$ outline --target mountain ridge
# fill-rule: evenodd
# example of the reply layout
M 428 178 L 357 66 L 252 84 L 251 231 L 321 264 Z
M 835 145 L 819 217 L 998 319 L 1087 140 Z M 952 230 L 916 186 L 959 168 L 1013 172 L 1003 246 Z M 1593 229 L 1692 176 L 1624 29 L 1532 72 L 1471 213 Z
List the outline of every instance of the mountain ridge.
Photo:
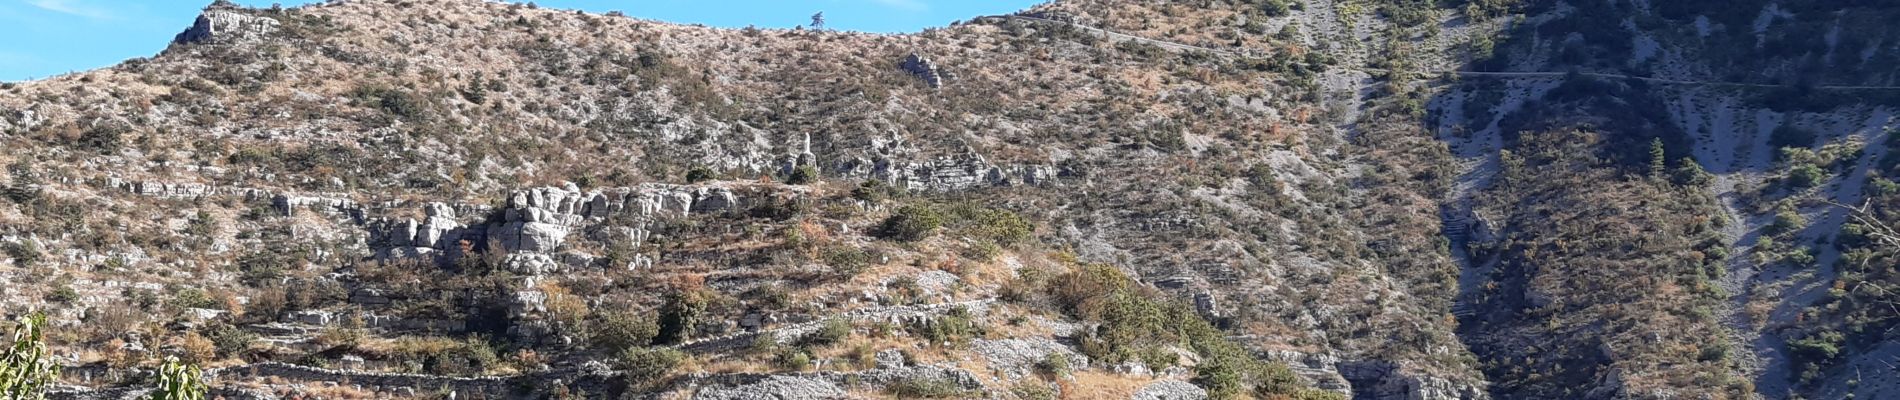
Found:
M 1379 398 L 1733 398 L 1885 390 L 1821 372 L 1834 360 L 1791 362 L 1774 340 L 1805 343 L 1834 336 L 1738 323 L 1756 301 L 1745 287 L 1786 285 L 1785 278 L 1743 272 L 1785 267 L 1773 257 L 1879 257 L 1880 250 L 1819 246 L 1845 227 L 1843 211 L 1816 204 L 1877 187 L 1884 152 L 1841 148 L 1878 142 L 1886 94 L 1818 95 L 1853 84 L 1722 87 L 1671 82 L 1746 82 L 1759 77 L 1702 63 L 1686 54 L 1738 52 L 1668 30 L 1682 7 L 1479 1 L 1455 8 L 1404 1 L 1205 1 L 1172 3 L 1066 0 L 914 34 L 708 28 L 503 3 L 417 0 L 337 2 L 285 9 L 210 8 L 161 55 L 0 90 L 0 130 L 9 144 L 6 221 L 12 300 L 45 308 L 69 328 L 54 344 L 98 351 L 72 363 L 113 375 L 140 368 L 140 355 L 177 354 L 215 367 L 292 362 L 328 376 L 393 372 L 445 377 L 589 368 L 601 373 L 530 390 L 542 394 L 710 396 L 814 390 L 841 396 L 1140 397 L 1142 393 Z M 854 311 L 992 300 L 998 305 L 871 320 L 837 319 Z M 283 395 L 319 393 L 307 384 L 225 375 L 218 384 Z M 661 340 L 711 336 L 743 345 L 671 357 Z M 429 397 L 417 384 L 379 385 L 324 396 Z M 188 322 L 163 325 L 88 304 L 144 298 L 137 311 Z M 1768 5 L 1768 24 L 1802 32 L 1813 16 Z M 1775 189 L 1794 177 L 1840 185 L 1828 193 Z M 1794 55 L 1747 64 L 1799 66 L 1850 59 Z M 1785 386 L 1789 369 L 1811 365 L 1814 382 Z M 1818 222 L 1810 229 L 1776 228 L 1789 212 Z M 1878 86 L 1882 72 L 1859 67 L 1847 80 Z M 1620 30 L 1586 29 L 1591 19 L 1621 18 Z M 650 323 L 666 334 L 615 340 Z M 1764 44 L 1788 40 L 1784 31 L 1756 29 Z M 679 363 L 642 382 L 650 363 Z M 705 391 L 663 382 L 714 381 Z M 1874 45 L 1861 64 L 1891 56 Z

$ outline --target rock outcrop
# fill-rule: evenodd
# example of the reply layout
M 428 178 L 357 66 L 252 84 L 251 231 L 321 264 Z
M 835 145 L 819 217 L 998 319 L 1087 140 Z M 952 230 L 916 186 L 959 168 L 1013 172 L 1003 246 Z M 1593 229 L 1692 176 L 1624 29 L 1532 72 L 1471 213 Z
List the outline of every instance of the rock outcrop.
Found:
M 932 89 L 941 88 L 947 80 L 955 78 L 949 72 L 942 69 L 928 58 L 917 53 L 910 53 L 901 64 L 901 68 L 911 73 L 924 81 Z
M 391 220 L 387 219 L 372 221 L 369 228 L 371 235 L 369 239 L 372 246 L 378 249 L 378 259 L 385 260 L 407 258 L 426 258 L 458 250 L 458 242 L 468 236 L 466 227 L 456 220 L 453 208 L 443 203 L 430 203 L 425 206 L 426 218 L 420 223 L 413 219 Z
M 1404 372 L 1396 365 L 1388 362 L 1371 361 L 1367 362 L 1343 362 L 1336 365 L 1339 374 L 1353 383 L 1353 397 L 1363 399 L 1420 400 L 1451 400 L 1484 399 L 1489 398 L 1489 394 L 1479 387 L 1430 376 L 1420 376 Z
M 199 16 L 191 27 L 175 36 L 174 43 L 186 44 L 243 41 L 260 39 L 276 32 L 281 24 L 276 19 L 245 14 L 229 7 L 221 7 L 213 5 Z
M 348 200 L 306 196 L 277 195 L 272 199 L 277 210 L 287 215 L 302 207 L 333 209 L 339 214 L 361 222 L 368 234 L 367 243 L 382 261 L 409 259 L 432 260 L 441 264 L 459 257 L 466 251 L 494 245 L 507 254 L 506 267 L 519 273 L 542 274 L 556 271 L 564 267 L 586 265 L 596 260 L 593 256 L 561 251 L 574 233 L 586 231 L 588 236 L 635 249 L 652 234 L 645 227 L 651 222 L 691 215 L 737 211 L 747 206 L 746 199 L 734 187 L 715 185 L 684 185 L 650 184 L 635 187 L 582 191 L 570 184 L 565 187 L 540 187 L 513 192 L 497 215 L 485 207 L 434 202 L 423 204 L 425 216 L 420 222 L 412 218 L 364 218 L 373 211 Z M 624 213 L 636 226 L 599 226 L 610 216 Z M 644 255 L 636 255 L 625 264 L 628 269 L 650 268 L 654 260 Z M 480 215 L 493 214 L 496 219 L 485 223 Z
M 1030 165 L 1000 166 L 992 163 L 972 150 L 921 161 L 908 161 L 895 157 L 882 156 L 849 161 L 839 167 L 843 175 L 859 175 L 883 181 L 896 187 L 912 190 L 941 192 L 995 186 L 1038 185 L 1053 183 L 1058 175 L 1057 168 L 1049 165 Z

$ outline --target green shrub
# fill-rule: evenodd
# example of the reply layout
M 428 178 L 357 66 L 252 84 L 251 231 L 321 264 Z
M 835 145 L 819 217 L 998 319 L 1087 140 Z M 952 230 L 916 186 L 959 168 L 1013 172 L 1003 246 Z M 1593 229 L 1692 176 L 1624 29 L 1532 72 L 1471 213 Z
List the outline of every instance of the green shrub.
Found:
M 924 338 L 933 345 L 960 345 L 972 338 L 981 334 L 983 330 L 976 322 L 967 309 L 959 307 L 943 315 L 933 319 L 913 323 L 909 328 L 912 333 Z
M 1806 226 L 1808 222 L 1799 212 L 1791 207 L 1784 207 L 1776 214 L 1775 218 L 1771 224 L 1764 228 L 1767 233 L 1772 235 L 1790 232 L 1800 229 Z
M 808 165 L 803 165 L 793 169 L 786 179 L 786 183 L 794 185 L 803 185 L 817 182 L 820 175 L 815 167 Z
M 809 367 L 811 362 L 811 355 L 804 349 L 796 347 L 784 347 L 779 350 L 775 356 L 774 360 L 774 364 L 783 370 L 794 371 L 801 371 Z
M 824 322 L 819 329 L 812 331 L 801 338 L 801 343 L 808 346 L 828 346 L 843 342 L 852 335 L 853 327 L 849 321 L 839 318 L 833 318 Z
M 1026 218 L 1016 213 L 1007 210 L 983 207 L 967 203 L 949 207 L 946 217 L 947 225 L 962 234 L 1004 246 L 1012 245 L 1028 241 L 1033 233 L 1034 225 Z
M 659 334 L 660 326 L 651 319 L 640 313 L 629 311 L 597 313 L 589 333 L 590 343 L 596 348 L 616 353 L 631 348 L 650 345 Z
M 1263 13 L 1270 17 L 1274 17 L 1285 16 L 1291 11 L 1290 0 L 1263 0 L 1260 5 Z
M 667 296 L 666 303 L 661 307 L 656 342 L 662 344 L 672 344 L 679 343 L 691 338 L 698 325 L 699 319 L 709 305 L 710 295 L 701 290 L 689 290 L 673 293 Z
M 1678 161 L 1678 166 L 1671 172 L 1671 181 L 1678 185 L 1696 187 L 1701 187 L 1706 186 L 1712 183 L 1714 179 L 1713 175 L 1709 173 L 1698 163 L 1692 158 L 1684 157 Z
M 501 364 L 501 359 L 495 348 L 481 337 L 470 337 L 463 341 L 440 351 L 423 355 L 424 359 L 424 370 L 437 375 L 471 376 L 485 374 L 490 368 Z M 362 330 L 347 330 L 345 335 L 359 336 L 363 335 Z M 353 342 L 361 339 L 346 339 Z
M 1070 359 L 1065 353 L 1057 352 L 1051 352 L 1042 360 L 1037 365 L 1038 369 L 1047 374 L 1057 377 L 1065 377 L 1072 373 L 1072 368 Z
M 635 382 L 650 382 L 669 374 L 682 363 L 686 356 L 683 352 L 670 348 L 640 348 L 636 347 L 623 350 L 617 354 L 617 362 L 628 378 Z
M 874 179 L 867 179 L 852 190 L 852 197 L 859 200 L 874 203 L 880 202 L 901 195 L 902 189 L 891 186 L 880 180 Z
M 714 180 L 718 179 L 718 174 L 714 171 L 708 168 L 701 166 L 695 166 L 685 174 L 685 179 L 687 183 L 697 183 Z
M 70 303 L 79 299 L 78 293 L 70 286 L 62 285 L 45 295 L 45 300 L 58 303 Z
M 194 308 L 209 309 L 217 307 L 217 302 L 203 289 L 186 287 L 188 288 L 180 288 L 175 291 L 171 304 L 176 307 L 185 308 Z
M 13 260 L 13 264 L 17 267 L 30 267 L 39 263 L 43 256 L 38 245 L 35 241 L 29 239 L 17 242 L 7 243 L 5 249 L 7 256 Z
M 883 222 L 880 229 L 880 235 L 885 237 L 903 241 L 916 241 L 926 238 L 944 224 L 944 216 L 939 211 L 931 207 L 923 205 L 908 205 L 900 208 Z
M 1706 344 L 1699 349 L 1698 360 L 1709 362 L 1726 360 L 1728 357 L 1728 347 L 1721 344 Z
M 218 323 L 207 326 L 204 330 L 204 336 L 211 340 L 220 355 L 227 356 L 242 356 L 257 339 L 258 335 L 230 324 Z
M 415 96 L 405 91 L 385 86 L 363 86 L 351 92 L 351 97 L 357 100 L 359 104 L 378 109 L 388 114 L 398 117 L 411 119 L 422 117 L 426 111 L 426 105 Z
M 1010 393 L 1014 395 L 1021 400 L 1057 400 L 1056 392 L 1047 384 L 1034 380 L 1024 380 L 1011 387 Z
M 840 246 L 826 251 L 823 257 L 825 262 L 839 275 L 846 278 L 853 277 L 861 273 L 873 263 L 873 256 L 864 250 L 856 247 Z
M 1160 294 L 1134 285 L 1134 281 L 1114 266 L 1098 265 L 1081 265 L 1075 270 L 1046 281 L 1046 292 L 1065 312 L 1097 327 L 1080 337 L 1083 354 L 1104 362 L 1117 363 L 1138 358 L 1157 367 L 1172 365 L 1178 356 L 1166 350 L 1167 346 L 1186 345 L 1200 357 L 1194 382 L 1207 390 L 1212 398 L 1234 398 L 1246 394 L 1250 388 L 1260 397 L 1273 398 L 1299 396 L 1309 391 L 1286 365 L 1256 359 L 1249 351 L 1228 339 L 1227 334 L 1200 317 L 1184 303 L 1162 299 Z
M 1803 370 L 1815 371 L 1824 368 L 1835 360 L 1841 353 L 1846 338 L 1839 332 L 1829 330 L 1815 333 L 1801 339 L 1788 342 L 1788 348 L 1796 364 L 1802 366 Z M 1803 373 L 1808 376 L 1812 373 Z
M 1193 382 L 1207 391 L 1210 398 L 1217 399 L 1231 399 L 1245 392 L 1246 386 L 1242 372 L 1238 366 L 1232 363 L 1215 362 L 1213 363 L 1204 363 L 1196 366 Z
M 123 148 L 124 134 L 132 130 L 128 127 L 116 124 L 101 124 L 85 131 L 79 139 L 79 145 L 106 154 L 118 153 Z
M 746 350 L 747 354 L 761 355 L 771 353 L 775 351 L 780 347 L 775 334 L 769 333 L 762 333 L 754 336 L 752 341 Z
M 1803 163 L 1791 169 L 1788 178 L 1788 182 L 1791 187 L 1798 189 L 1812 188 L 1827 178 L 1827 172 L 1823 169 L 1816 165 Z
M 954 382 L 946 379 L 928 379 L 914 378 L 895 382 L 887 386 L 886 391 L 890 394 L 899 398 L 955 398 L 969 396 L 968 392 Z

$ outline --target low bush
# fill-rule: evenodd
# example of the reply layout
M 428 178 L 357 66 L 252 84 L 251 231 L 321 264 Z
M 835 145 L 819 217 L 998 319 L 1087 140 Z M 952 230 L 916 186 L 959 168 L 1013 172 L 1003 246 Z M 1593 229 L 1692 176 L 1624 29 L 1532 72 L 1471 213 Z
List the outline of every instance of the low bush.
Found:
M 675 369 L 685 360 L 686 356 L 683 352 L 670 348 L 636 348 L 624 349 L 617 354 L 617 364 L 623 370 L 630 381 L 641 383 L 652 382 L 670 373 Z
M 944 224 L 944 217 L 942 213 L 932 207 L 924 205 L 907 205 L 900 208 L 890 216 L 884 220 L 879 230 L 880 236 L 901 241 L 917 241 L 928 237 Z
M 923 338 L 933 345 L 939 345 L 958 346 L 977 336 L 983 335 L 983 329 L 965 308 L 957 308 L 943 315 L 933 319 L 913 323 L 909 328 L 910 332 Z
M 914 378 L 898 381 L 887 386 L 886 391 L 890 394 L 899 398 L 957 398 L 967 396 L 969 393 L 956 383 L 946 379 L 932 379 Z
M 801 371 L 809 367 L 811 363 L 811 356 L 807 350 L 797 347 L 783 347 L 779 349 L 774 358 L 774 364 L 782 370 L 795 371 Z
M 617 353 L 632 348 L 650 345 L 659 334 L 659 324 L 636 311 L 598 313 L 592 321 L 589 331 L 589 341 L 595 348 Z
M 825 321 L 818 329 L 804 335 L 800 340 L 801 344 L 809 346 L 828 346 L 843 342 L 852 335 L 853 327 L 849 321 L 838 318 L 834 318 Z

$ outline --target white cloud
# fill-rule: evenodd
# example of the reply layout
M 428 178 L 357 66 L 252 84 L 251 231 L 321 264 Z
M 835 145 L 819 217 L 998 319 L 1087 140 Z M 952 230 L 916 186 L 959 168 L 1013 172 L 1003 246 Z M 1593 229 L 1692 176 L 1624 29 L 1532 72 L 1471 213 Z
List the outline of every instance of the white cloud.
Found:
M 27 0 L 26 2 L 36 7 L 50 11 L 96 20 L 107 20 L 118 19 L 111 10 L 81 3 L 75 0 Z
M 885 7 L 915 12 L 928 11 L 929 5 L 918 0 L 869 0 L 871 2 Z

